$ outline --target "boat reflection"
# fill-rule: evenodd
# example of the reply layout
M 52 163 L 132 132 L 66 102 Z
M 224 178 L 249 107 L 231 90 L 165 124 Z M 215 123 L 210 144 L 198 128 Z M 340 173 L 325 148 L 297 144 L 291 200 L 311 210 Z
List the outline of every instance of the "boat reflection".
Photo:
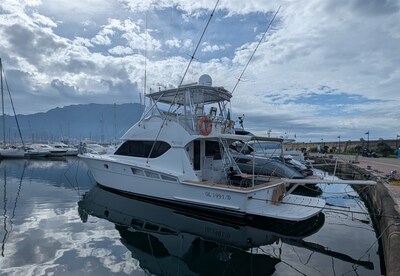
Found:
M 90 192 L 85 195 L 79 203 L 79 213 L 83 222 L 88 221 L 88 215 L 106 219 L 114 224 L 120 234 L 122 243 L 131 251 L 132 257 L 138 260 L 142 269 L 153 274 L 170 275 L 189 275 L 193 274 L 208 275 L 270 275 L 275 271 L 275 267 L 281 260 L 274 254 L 269 254 L 260 248 L 265 245 L 269 245 L 287 239 L 294 241 L 301 240 L 319 230 L 323 225 L 325 218 L 323 213 L 311 219 L 298 223 L 285 223 L 274 220 L 244 221 L 233 222 L 222 217 L 212 217 L 200 212 L 194 213 L 137 199 L 124 196 L 108 191 L 96 185 Z
M 91 181 L 87 173 L 87 169 L 85 164 L 75 157 L 61 157 L 59 158 L 45 159 L 47 158 L 39 159 L 40 158 L 32 159 L 6 159 L 0 160 L 0 170 L 7 167 L 7 177 L 20 178 L 21 174 L 22 168 L 26 169 L 26 173 L 24 181 L 35 181 L 44 182 L 57 187 L 64 187 L 68 189 L 81 190 L 88 190 L 94 186 L 94 182 Z
M 2 177 L 1 177 L 3 184 L 2 191 L 3 189 L 3 202 L 2 200 L 3 209 L 2 207 L 3 213 L 2 212 L 3 229 L 4 233 L 2 241 L 1 252 L 1 257 L 5 257 L 6 243 L 10 235 L 13 228 L 13 219 L 15 218 L 17 205 L 21 190 L 24 174 L 27 166 L 27 162 L 22 162 L 23 166 L 22 171 L 19 171 L 20 177 L 19 179 L 15 197 L 9 194 L 8 195 L 7 178 L 7 167 L 3 164 L 0 168 L 2 167 Z M 8 205 L 10 202 L 12 205 L 12 209 L 8 211 Z

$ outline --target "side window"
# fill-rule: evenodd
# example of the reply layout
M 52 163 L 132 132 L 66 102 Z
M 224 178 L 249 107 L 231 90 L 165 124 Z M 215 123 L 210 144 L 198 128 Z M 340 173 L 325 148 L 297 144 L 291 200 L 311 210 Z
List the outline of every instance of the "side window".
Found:
M 168 143 L 161 141 L 126 141 L 121 145 L 115 153 L 117 155 L 140 157 L 147 158 L 147 157 L 154 158 L 158 157 L 168 151 L 172 147 Z M 154 143 L 154 148 L 153 146 Z M 151 151 L 151 156 L 150 154 Z
M 208 156 L 213 156 L 214 161 L 215 160 L 219 160 L 223 158 L 221 158 L 220 146 L 218 142 L 210 141 L 206 141 L 205 147 L 206 145 L 205 152 L 206 150 L 205 155 Z

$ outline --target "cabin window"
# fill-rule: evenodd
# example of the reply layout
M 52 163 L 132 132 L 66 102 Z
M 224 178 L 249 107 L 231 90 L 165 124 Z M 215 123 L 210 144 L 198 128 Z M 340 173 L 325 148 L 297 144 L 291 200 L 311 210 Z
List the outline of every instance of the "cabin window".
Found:
M 142 170 L 135 168 L 131 168 L 131 169 L 133 173 L 134 174 L 144 176 L 144 172 Z
M 115 153 L 117 155 L 132 156 L 136 157 L 151 158 L 155 158 L 160 156 L 169 150 L 172 147 L 168 143 L 161 141 L 126 141 L 121 145 Z M 154 148 L 153 146 L 154 143 Z M 150 154 L 151 151 L 151 156 Z
M 174 177 L 172 177 L 165 175 L 161 175 L 161 177 L 163 180 L 174 181 L 176 182 L 178 180 Z
M 156 178 L 158 179 L 159 177 L 160 176 L 156 173 L 148 171 L 145 171 L 145 173 L 147 177 Z
M 152 231 L 157 231 L 159 228 L 159 226 L 155 224 L 149 223 L 148 222 L 144 225 L 144 229 Z
M 177 234 L 177 232 L 170 229 L 161 227 L 159 230 L 161 233 L 168 234 Z
M 219 142 L 211 141 L 206 141 L 206 150 L 205 155 L 208 156 L 213 156 L 214 161 L 215 160 L 219 160 L 221 159 L 221 155 Z
M 200 142 L 201 141 L 195 140 L 193 145 L 194 147 L 193 165 L 194 170 L 200 170 Z
M 141 228 L 142 228 L 143 224 L 143 221 L 138 219 L 133 218 L 131 221 L 131 225 L 133 226 L 137 226 Z

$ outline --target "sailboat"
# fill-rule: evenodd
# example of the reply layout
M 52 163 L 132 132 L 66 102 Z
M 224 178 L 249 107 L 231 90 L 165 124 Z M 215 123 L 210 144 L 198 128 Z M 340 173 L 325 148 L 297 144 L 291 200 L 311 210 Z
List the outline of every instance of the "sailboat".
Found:
M 2 147 L 0 150 L 0 158 L 24 158 L 26 149 L 25 151 L 24 143 L 22 139 L 21 132 L 20 135 L 23 147 L 9 146 L 6 145 L 6 141 L 5 122 L 5 116 L 4 99 L 4 95 L 3 74 L 3 70 L 1 58 L 0 59 L 0 78 L 1 92 L 2 112 L 3 134 L 3 140 Z M 18 121 L 17 121 L 16 120 L 18 128 L 19 130 L 19 126 Z M 14 110 L 14 115 L 16 119 L 16 115 Z
M 84 153 L 79 156 L 87 165 L 98 185 L 108 188 L 117 192 L 182 206 L 241 218 L 266 217 L 289 221 L 303 221 L 317 215 L 323 210 L 325 203 L 324 199 L 294 195 L 285 179 L 262 175 L 243 174 L 229 151 L 229 145 L 236 141 L 248 142 L 254 139 L 259 140 L 263 137 L 236 135 L 233 130 L 233 122 L 228 120 L 225 107 L 233 95 L 223 87 L 213 86 L 210 75 L 202 75 L 198 82 L 170 89 L 145 94 L 150 99 L 141 119 L 122 136 L 122 143 L 113 154 L 104 154 Z

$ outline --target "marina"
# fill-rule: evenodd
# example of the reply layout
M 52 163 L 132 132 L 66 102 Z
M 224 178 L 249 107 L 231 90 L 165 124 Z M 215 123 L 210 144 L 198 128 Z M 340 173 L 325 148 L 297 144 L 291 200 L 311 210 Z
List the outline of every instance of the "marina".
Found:
M 243 129 L 234 128 L 227 106 L 232 94 L 222 87 L 212 86 L 212 78 L 202 74 L 198 82 L 145 95 L 150 99 L 141 119 L 124 134 L 119 145 L 106 148 L 96 144 L 80 143 L 79 147 L 70 147 L 62 143 L 38 144 L 16 148 L 3 149 L 1 155 L 4 168 L 4 225 L 3 254 L 14 223 L 15 211 L 27 168 L 42 164 L 62 174 L 77 194 L 78 215 L 82 223 L 87 223 L 91 218 L 105 220 L 114 225 L 121 238 L 123 248 L 131 252 L 131 257 L 139 264 L 137 270 L 157 274 L 188 274 L 200 272 L 185 256 L 199 254 L 197 258 L 215 264 L 214 270 L 218 275 L 227 269 L 243 275 L 245 269 L 263 274 L 273 273 L 280 262 L 281 255 L 266 253 L 265 247 L 280 245 L 288 244 L 335 258 L 352 264 L 353 271 L 343 272 L 368 274 L 371 270 L 386 271 L 387 265 L 390 272 L 397 270 L 388 259 L 389 250 L 384 239 L 375 239 L 365 253 L 357 259 L 308 241 L 308 238 L 318 234 L 324 227 L 330 214 L 343 214 L 348 219 L 370 225 L 370 232 L 381 237 L 393 223 L 386 228 L 377 227 L 377 235 L 373 227 L 377 224 L 375 211 L 370 212 L 368 208 L 381 209 L 369 201 L 367 207 L 363 201 L 363 193 L 357 194 L 352 187 L 359 191 L 379 183 L 378 179 L 363 178 L 342 180 L 335 177 L 337 161 L 332 177 L 312 167 L 320 165 L 317 159 L 306 162 L 303 152 L 290 151 L 298 160 L 284 151 L 283 139 L 256 136 Z M 8 163 L 23 167 L 11 217 L 8 213 L 8 200 L 7 171 Z M 194 250 L 193 246 L 225 248 L 229 253 L 222 262 L 214 257 L 206 257 L 210 253 Z M 159 254 L 153 250 L 160 250 L 170 256 L 166 259 L 150 260 Z M 263 255 L 259 264 L 246 261 L 253 258 L 253 249 L 256 256 Z M 377 263 L 371 262 L 371 251 L 376 246 Z M 136 245 L 143 235 L 149 238 L 148 244 Z M 184 264 L 182 268 L 169 267 L 173 261 Z M 307 267 L 303 267 L 305 276 L 312 272 Z M 280 143 L 279 150 L 274 146 L 270 149 L 271 143 Z M 202 228 L 195 225 L 201 225 L 210 230 L 197 231 Z M 238 265 L 236 258 L 242 262 L 246 265 Z M 213 237 L 215 232 L 223 237 Z M 261 269 L 265 264 L 269 264 L 267 269 Z M 152 248 L 150 252 L 144 248 Z M 336 274 L 337 268 L 332 268 Z
M 393 46 L 399 44 L 398 21 L 400 5 L 391 0 L 376 4 L 312 0 L 275 2 L 255 1 L 236 2 L 224 1 L 207 2 L 103 1 L 95 7 L 85 1 L 55 4 L 4 0 L 0 9 L 0 32 L 2 36 L 0 63 L 1 108 L 0 149 L 0 275 L 381 275 L 400 276 L 400 152 L 398 78 L 399 55 Z
M 0 161 L 1 179 L 5 181 L 0 187 L 2 198 L 2 249 L 0 268 L 1 274 L 74 274 L 84 270 L 86 275 L 130 274 L 139 275 L 162 275 L 170 273 L 174 275 L 187 275 L 192 273 L 214 275 L 228 274 L 265 275 L 277 274 L 312 275 L 374 275 L 381 274 L 382 265 L 379 254 L 379 246 L 370 216 L 362 200 L 350 186 L 319 184 L 322 192 L 318 197 L 324 199 L 328 205 L 319 216 L 300 224 L 271 223 L 259 224 L 247 224 L 206 216 L 204 212 L 194 213 L 119 195 L 103 189 L 96 185 L 85 164 L 79 159 L 73 157 L 62 160 L 32 160 L 14 159 Z

